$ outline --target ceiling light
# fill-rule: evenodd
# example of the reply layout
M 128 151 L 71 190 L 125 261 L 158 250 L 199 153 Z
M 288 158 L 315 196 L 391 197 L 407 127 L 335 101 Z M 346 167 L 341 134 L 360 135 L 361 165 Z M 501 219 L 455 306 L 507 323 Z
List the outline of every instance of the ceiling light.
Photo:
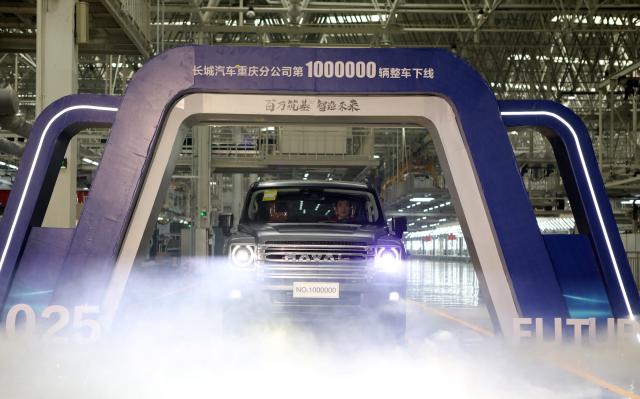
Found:
M 82 158 L 82 162 L 95 166 L 98 166 L 99 164 L 99 163 L 88 158 Z
M 434 200 L 434 198 L 426 197 L 415 197 L 410 199 L 411 202 L 429 202 Z

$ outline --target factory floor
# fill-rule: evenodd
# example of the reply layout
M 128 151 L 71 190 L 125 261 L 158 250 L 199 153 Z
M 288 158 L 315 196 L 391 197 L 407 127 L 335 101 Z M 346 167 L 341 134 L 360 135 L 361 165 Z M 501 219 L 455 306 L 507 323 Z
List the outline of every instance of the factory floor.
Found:
M 593 398 L 640 397 L 639 344 L 613 344 L 609 345 L 534 343 L 515 345 L 496 335 L 472 265 L 468 262 L 416 259 L 408 263 L 407 298 L 407 330 L 402 344 L 367 340 L 370 330 L 352 327 L 349 319 L 327 336 L 324 332 L 286 324 L 256 326 L 250 333 L 228 336 L 221 327 L 221 312 L 213 294 L 215 286 L 204 265 L 139 266 L 130 280 L 119 317 L 124 329 L 114 328 L 115 333 L 128 336 L 143 335 L 152 327 L 155 335 L 179 341 L 191 348 L 205 342 L 221 350 L 233 365 L 224 369 L 228 373 L 256 372 L 255 364 L 270 364 L 259 380 L 271 386 L 270 373 L 294 373 L 306 369 L 322 375 L 318 393 L 328 387 L 324 384 L 337 384 L 345 393 L 354 388 L 353 383 L 363 384 L 361 393 L 381 394 L 387 391 L 393 394 L 428 392 L 445 397 L 532 397 Z M 303 372 L 295 385 L 303 388 L 319 383 Z M 242 365 L 246 356 L 253 358 L 247 370 Z M 158 320 L 170 321 L 161 327 L 156 324 Z M 344 332 L 337 337 L 336 330 Z

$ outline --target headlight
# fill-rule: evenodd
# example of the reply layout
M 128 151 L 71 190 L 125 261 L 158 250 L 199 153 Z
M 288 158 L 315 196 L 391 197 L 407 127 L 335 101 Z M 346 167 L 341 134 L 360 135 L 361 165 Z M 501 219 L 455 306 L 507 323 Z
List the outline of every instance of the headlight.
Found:
M 376 268 L 382 270 L 382 271 L 393 272 L 400 270 L 401 266 L 401 255 L 399 247 L 389 247 L 381 246 L 376 248 L 375 262 Z
M 232 244 L 230 248 L 230 257 L 231 261 L 234 266 L 243 267 L 247 267 L 252 266 L 255 259 L 255 245 L 239 244 Z

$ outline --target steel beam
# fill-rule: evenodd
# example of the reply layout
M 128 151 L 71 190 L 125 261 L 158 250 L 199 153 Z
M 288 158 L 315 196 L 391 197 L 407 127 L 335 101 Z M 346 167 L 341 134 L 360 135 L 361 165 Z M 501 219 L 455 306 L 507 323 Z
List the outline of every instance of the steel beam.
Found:
M 145 38 L 144 34 L 140 31 L 136 25 L 132 23 L 131 19 L 127 14 L 123 12 L 119 4 L 114 0 L 101 0 L 101 4 L 106 8 L 122 29 L 144 58 L 149 58 L 153 53 L 150 41 Z

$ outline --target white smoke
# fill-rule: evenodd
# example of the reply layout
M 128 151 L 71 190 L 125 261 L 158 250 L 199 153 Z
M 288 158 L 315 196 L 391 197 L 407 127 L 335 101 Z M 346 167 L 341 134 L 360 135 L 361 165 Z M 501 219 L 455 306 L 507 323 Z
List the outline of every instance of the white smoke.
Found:
M 215 273 L 209 273 L 208 265 L 198 265 L 187 274 L 189 279 L 178 280 L 173 272 L 142 273 L 133 279 L 127 289 L 132 291 L 111 333 L 96 343 L 55 345 L 35 339 L 0 341 L 0 397 L 9 399 L 164 398 L 359 398 L 363 397 L 384 398 L 422 397 L 439 398 L 588 398 L 601 396 L 602 389 L 531 356 L 521 356 L 498 339 L 461 340 L 461 333 L 447 323 L 446 330 L 432 327 L 427 335 L 410 327 L 407 343 L 384 342 L 367 338 L 371 332 L 357 327 L 331 329 L 328 333 L 287 323 L 260 324 L 249 326 L 241 334 L 225 331 L 220 325 L 219 295 L 215 294 Z

